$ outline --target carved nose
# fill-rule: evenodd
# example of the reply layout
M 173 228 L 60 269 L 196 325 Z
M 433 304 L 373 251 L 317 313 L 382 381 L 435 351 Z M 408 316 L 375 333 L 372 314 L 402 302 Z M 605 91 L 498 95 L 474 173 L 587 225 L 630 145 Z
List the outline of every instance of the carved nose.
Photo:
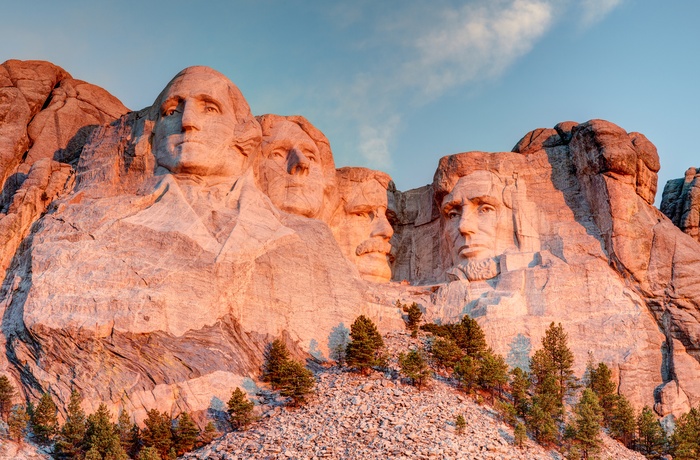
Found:
M 297 174 L 302 175 L 308 175 L 309 171 L 310 162 L 309 158 L 305 156 L 302 152 L 296 149 L 292 149 L 289 153 L 288 157 L 289 165 L 288 170 L 289 174 L 293 175 Z
M 370 237 L 379 237 L 384 239 L 388 241 L 392 237 L 394 233 L 393 229 L 390 224 L 386 217 L 385 213 L 379 213 L 372 223 L 372 229 Z
M 182 123 L 182 131 L 185 132 L 191 130 L 201 130 L 200 120 L 198 114 L 196 110 L 192 105 L 185 103 L 183 107 L 181 125 Z
M 475 216 L 472 212 L 469 212 L 465 209 L 460 219 L 459 224 L 459 230 L 462 235 L 471 235 L 476 233 L 478 229 L 478 224 L 477 220 Z

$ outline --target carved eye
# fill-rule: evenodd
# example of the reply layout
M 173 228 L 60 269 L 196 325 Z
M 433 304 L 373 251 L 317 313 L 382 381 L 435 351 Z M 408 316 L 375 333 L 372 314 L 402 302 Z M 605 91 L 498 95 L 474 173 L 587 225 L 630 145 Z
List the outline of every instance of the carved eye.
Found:
M 277 148 L 272 151 L 272 155 L 276 157 L 286 158 L 287 154 L 288 153 L 286 149 L 281 148 Z
M 216 114 L 220 113 L 219 109 L 215 106 L 211 104 L 207 104 L 204 109 L 206 113 L 215 114 Z
M 495 207 L 491 205 L 487 204 L 482 204 L 478 209 L 479 214 L 486 214 L 491 212 L 495 212 Z
M 454 207 L 446 211 L 446 217 L 449 219 L 457 219 L 461 217 L 461 210 L 458 208 Z
M 166 117 L 172 116 L 177 110 L 177 108 L 175 107 L 168 107 L 170 108 L 165 108 L 162 113 L 163 116 Z

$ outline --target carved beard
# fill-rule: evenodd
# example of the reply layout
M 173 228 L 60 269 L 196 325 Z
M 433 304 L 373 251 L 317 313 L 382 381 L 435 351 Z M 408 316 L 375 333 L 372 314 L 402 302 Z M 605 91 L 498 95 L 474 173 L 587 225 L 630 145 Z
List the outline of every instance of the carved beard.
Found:
M 453 280 L 466 279 L 469 281 L 479 281 L 491 279 L 499 275 L 499 267 L 495 258 L 487 258 L 464 262 L 454 267 L 447 272 L 448 277 Z

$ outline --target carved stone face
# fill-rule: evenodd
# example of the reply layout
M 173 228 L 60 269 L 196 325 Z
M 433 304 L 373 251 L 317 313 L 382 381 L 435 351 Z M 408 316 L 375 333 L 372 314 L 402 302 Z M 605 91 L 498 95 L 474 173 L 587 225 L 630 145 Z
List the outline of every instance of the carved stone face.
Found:
M 324 199 L 325 179 L 322 168 L 320 152 L 314 140 L 300 128 L 298 124 L 280 118 L 272 124 L 270 128 L 264 130 L 262 148 L 263 156 L 260 163 L 260 182 L 263 190 L 277 207 L 287 212 L 313 218 L 318 216 Z
M 172 82 L 161 97 L 160 114 L 154 127 L 153 150 L 158 164 L 175 174 L 189 174 L 201 176 L 213 176 L 236 177 L 241 175 L 247 163 L 247 158 L 236 147 L 236 108 L 229 93 L 229 86 L 233 84 L 222 75 L 204 68 L 196 68 L 183 74 Z
M 391 247 L 389 241 L 394 233 L 387 216 L 387 203 L 387 189 L 376 180 L 371 178 L 363 182 L 354 182 L 351 187 L 343 187 L 345 202 L 333 229 L 340 246 L 346 257 L 355 263 L 363 279 L 379 283 L 388 282 L 391 278 L 391 270 L 389 262 Z
M 503 186 L 497 177 L 486 171 L 479 171 L 460 178 L 450 193 L 443 199 L 441 208 L 444 221 L 444 233 L 451 255 L 453 266 L 462 265 L 492 259 L 500 254 L 498 238 L 504 235 L 512 241 L 513 237 L 512 224 L 508 225 L 507 217 L 512 215 L 502 201 Z M 504 227 L 511 228 L 509 232 Z M 505 207 L 508 212 L 503 212 Z

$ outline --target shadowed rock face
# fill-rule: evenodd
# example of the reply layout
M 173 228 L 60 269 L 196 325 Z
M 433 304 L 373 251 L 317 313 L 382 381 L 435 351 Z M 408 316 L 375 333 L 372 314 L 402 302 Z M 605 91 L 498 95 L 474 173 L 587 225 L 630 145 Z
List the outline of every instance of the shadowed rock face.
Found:
M 115 410 L 125 407 L 141 418 L 152 407 L 172 413 L 209 410 L 236 386 L 254 386 L 265 343 L 281 335 L 298 354 L 324 359 L 355 317 L 368 314 L 384 331 L 404 328 L 395 301 L 419 303 L 430 320 L 453 321 L 468 313 L 480 322 L 492 347 L 514 365 L 524 366 L 552 321 L 563 323 L 581 375 L 589 352 L 611 366 L 623 392 L 638 406 L 655 403 L 659 415 L 676 414 L 700 402 L 700 289 L 699 244 L 653 206 L 659 162 L 654 146 L 640 133 L 628 133 L 608 121 L 570 122 L 528 133 L 511 152 L 466 152 L 440 158 L 431 185 L 405 192 L 396 191 L 388 175 L 361 167 L 335 170 L 328 140 L 304 118 L 267 115 L 255 119 L 237 87 L 220 73 L 201 67 L 185 69 L 168 84 L 152 107 L 130 113 L 105 91 L 71 79 L 63 70 L 47 63 L 10 61 L 0 68 L 0 175 L 3 185 L 0 231 L 4 277 L 0 299 L 0 372 L 9 372 L 28 396 L 50 391 L 63 403 L 74 386 L 82 391 L 90 408 L 107 401 Z M 664 208 L 671 217 L 683 215 L 692 229 L 692 177 L 669 187 Z M 57 123 L 37 124 L 47 110 Z M 74 105 L 86 114 L 62 118 Z

